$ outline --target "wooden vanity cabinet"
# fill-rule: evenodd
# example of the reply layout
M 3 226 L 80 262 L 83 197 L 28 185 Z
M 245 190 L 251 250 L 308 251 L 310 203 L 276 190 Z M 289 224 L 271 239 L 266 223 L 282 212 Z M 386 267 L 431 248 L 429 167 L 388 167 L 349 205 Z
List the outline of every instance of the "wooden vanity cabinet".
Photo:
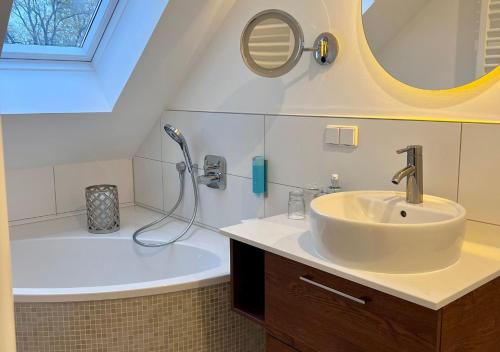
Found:
M 463 352 L 467 351 L 488 352 L 500 352 L 500 279 L 494 280 L 439 310 L 432 310 L 373 289 L 236 241 L 232 241 L 232 265 L 233 309 L 264 325 L 267 332 L 267 352 L 440 352 Z M 248 306 L 251 312 L 244 312 Z
M 311 349 L 315 351 L 369 351 L 377 345 L 378 351 L 390 352 L 411 351 L 419 352 L 436 351 L 439 327 L 439 313 L 335 276 L 323 272 L 273 254 L 266 253 L 265 262 L 265 324 L 269 332 L 284 342 L 301 350 Z M 333 292 L 333 287 L 338 293 Z

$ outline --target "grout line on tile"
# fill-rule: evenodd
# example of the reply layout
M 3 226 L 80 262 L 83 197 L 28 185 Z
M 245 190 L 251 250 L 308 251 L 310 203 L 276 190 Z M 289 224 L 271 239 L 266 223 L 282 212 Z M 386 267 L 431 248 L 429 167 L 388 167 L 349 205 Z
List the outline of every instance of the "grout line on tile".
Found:
M 163 209 L 159 209 L 140 202 L 136 202 L 135 205 L 136 206 L 147 209 L 153 211 L 163 214 L 165 214 L 165 211 Z
M 479 223 L 487 225 L 495 226 L 500 227 L 500 224 L 478 220 L 470 219 L 466 219 L 467 221 L 476 222 L 474 223 Z
M 152 211 L 154 211 L 164 215 L 166 214 L 166 211 L 149 206 L 141 203 L 139 203 L 135 205 Z M 219 228 L 211 226 L 201 222 L 195 220 L 194 225 L 195 225 L 202 228 L 208 229 L 214 231 L 219 231 Z M 176 214 L 171 214 L 170 218 L 185 222 L 189 222 L 189 218 L 184 217 Z M 165 221 L 167 220 L 166 218 Z
M 234 177 L 242 178 L 243 179 L 252 180 L 252 177 L 238 175 L 230 173 L 226 173 L 226 175 Z M 168 161 L 164 161 L 163 164 L 168 164 L 175 167 L 176 163 Z M 199 166 L 198 165 L 197 170 L 203 170 L 203 168 Z
M 303 189 L 303 187 L 294 185 L 285 184 L 277 182 L 268 182 L 268 184 L 270 184 L 282 186 L 294 188 Z
M 136 155 L 132 158 L 134 159 L 135 158 L 140 158 L 152 161 L 162 162 L 163 161 L 151 158 L 138 155 Z
M 194 221 L 196 222 L 194 224 L 199 227 L 214 231 L 218 232 L 220 229 L 221 228 L 214 227 L 198 221 Z M 185 222 L 188 222 L 189 220 L 190 219 L 174 214 L 172 214 L 171 217 L 178 220 Z
M 33 217 L 18 219 L 8 221 L 9 226 L 17 226 L 29 224 L 34 223 L 60 219 L 69 217 L 74 216 L 82 215 L 86 213 L 86 209 L 79 209 L 81 210 L 76 210 L 53 214 L 42 215 Z M 135 206 L 135 203 L 120 203 L 120 208 Z
M 259 117 L 265 116 L 265 113 L 239 112 L 218 111 L 201 110 L 197 110 L 177 109 L 168 109 L 168 108 L 163 111 L 170 112 L 177 112 L 194 113 L 215 114 L 236 115 L 247 115 Z
M 457 190 L 456 197 L 456 201 L 459 202 L 460 186 L 460 180 L 462 161 L 462 154 L 463 128 L 463 124 L 464 123 L 460 124 L 460 131 L 459 150 L 458 170 L 457 185 Z
M 133 201 L 135 204 L 136 200 L 136 193 L 135 188 L 136 184 L 135 179 L 135 161 L 136 157 L 134 156 L 131 161 L 132 161 L 132 179 L 133 197 Z
M 445 119 L 441 120 L 436 116 L 436 120 L 427 120 L 417 116 L 413 118 L 404 116 L 386 117 L 380 117 L 383 115 L 373 115 L 361 116 L 353 114 L 343 115 L 332 115 L 303 113 L 291 113 L 283 114 L 285 113 L 247 112 L 226 111 L 204 110 L 195 110 L 175 108 L 165 108 L 164 112 L 178 112 L 195 113 L 218 114 L 234 115 L 269 116 L 286 117 L 319 118 L 348 119 L 371 120 L 393 121 L 410 122 L 433 123 L 441 123 L 460 124 L 465 123 L 488 124 L 492 124 L 488 122 L 460 122 L 461 117 L 449 117 L 449 120 Z
M 54 197 L 55 213 L 57 216 L 58 212 L 57 195 L 56 179 L 55 172 L 55 166 L 52 166 L 53 181 L 54 193 Z
M 160 141 L 160 160 L 158 161 L 163 161 L 163 135 L 162 131 L 163 119 L 163 113 L 161 117 L 160 115 L 159 123 L 159 127 Z
M 162 201 L 161 208 L 162 206 L 162 211 L 165 211 L 165 204 L 166 200 L 165 187 L 166 182 L 165 177 L 166 171 L 165 173 L 163 162 L 161 162 L 161 169 L 162 187 L 161 191 L 162 197 Z
M 266 142 L 267 136 L 267 132 L 266 128 L 267 124 L 267 115 L 264 115 L 263 121 L 264 123 L 264 129 L 263 127 L 264 133 L 263 145 L 264 149 L 264 159 L 267 163 L 267 167 L 265 171 L 266 181 L 267 185 L 265 185 L 267 189 L 268 188 L 269 183 L 267 177 L 268 179 L 268 174 L 269 162 L 267 159 L 267 147 Z M 263 199 L 264 204 L 263 205 L 264 217 L 268 216 L 267 215 L 267 206 L 269 194 L 269 189 L 266 190 Z

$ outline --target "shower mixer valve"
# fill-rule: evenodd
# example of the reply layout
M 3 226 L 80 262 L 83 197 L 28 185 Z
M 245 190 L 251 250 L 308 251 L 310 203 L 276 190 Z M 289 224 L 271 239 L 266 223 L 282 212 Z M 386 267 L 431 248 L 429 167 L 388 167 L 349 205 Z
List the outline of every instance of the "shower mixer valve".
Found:
M 204 174 L 198 177 L 198 183 L 205 185 L 210 188 L 223 190 L 226 189 L 226 161 L 224 157 L 212 155 L 207 155 L 204 159 Z

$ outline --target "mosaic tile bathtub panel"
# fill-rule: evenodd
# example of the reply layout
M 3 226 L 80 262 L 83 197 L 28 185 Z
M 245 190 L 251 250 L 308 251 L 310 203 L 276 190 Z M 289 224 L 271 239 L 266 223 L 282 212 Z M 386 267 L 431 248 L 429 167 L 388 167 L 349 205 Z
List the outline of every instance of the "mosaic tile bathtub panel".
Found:
M 230 311 L 229 284 L 225 283 L 208 287 L 152 296 L 124 299 L 82 302 L 48 303 L 16 303 L 15 308 L 18 352 L 93 352 L 160 351 L 164 352 L 176 351 L 203 352 L 207 351 L 222 352 L 264 352 L 264 333 L 262 328 Z

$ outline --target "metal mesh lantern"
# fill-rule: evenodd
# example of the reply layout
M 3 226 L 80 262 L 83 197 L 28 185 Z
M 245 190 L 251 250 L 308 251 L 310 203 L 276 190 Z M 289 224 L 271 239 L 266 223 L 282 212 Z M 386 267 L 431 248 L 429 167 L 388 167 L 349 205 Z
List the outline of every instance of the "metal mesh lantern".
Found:
M 90 186 L 85 189 L 87 212 L 87 218 L 88 232 L 96 234 L 102 234 L 111 233 L 120 230 L 119 202 L 117 185 L 95 185 L 94 186 Z

